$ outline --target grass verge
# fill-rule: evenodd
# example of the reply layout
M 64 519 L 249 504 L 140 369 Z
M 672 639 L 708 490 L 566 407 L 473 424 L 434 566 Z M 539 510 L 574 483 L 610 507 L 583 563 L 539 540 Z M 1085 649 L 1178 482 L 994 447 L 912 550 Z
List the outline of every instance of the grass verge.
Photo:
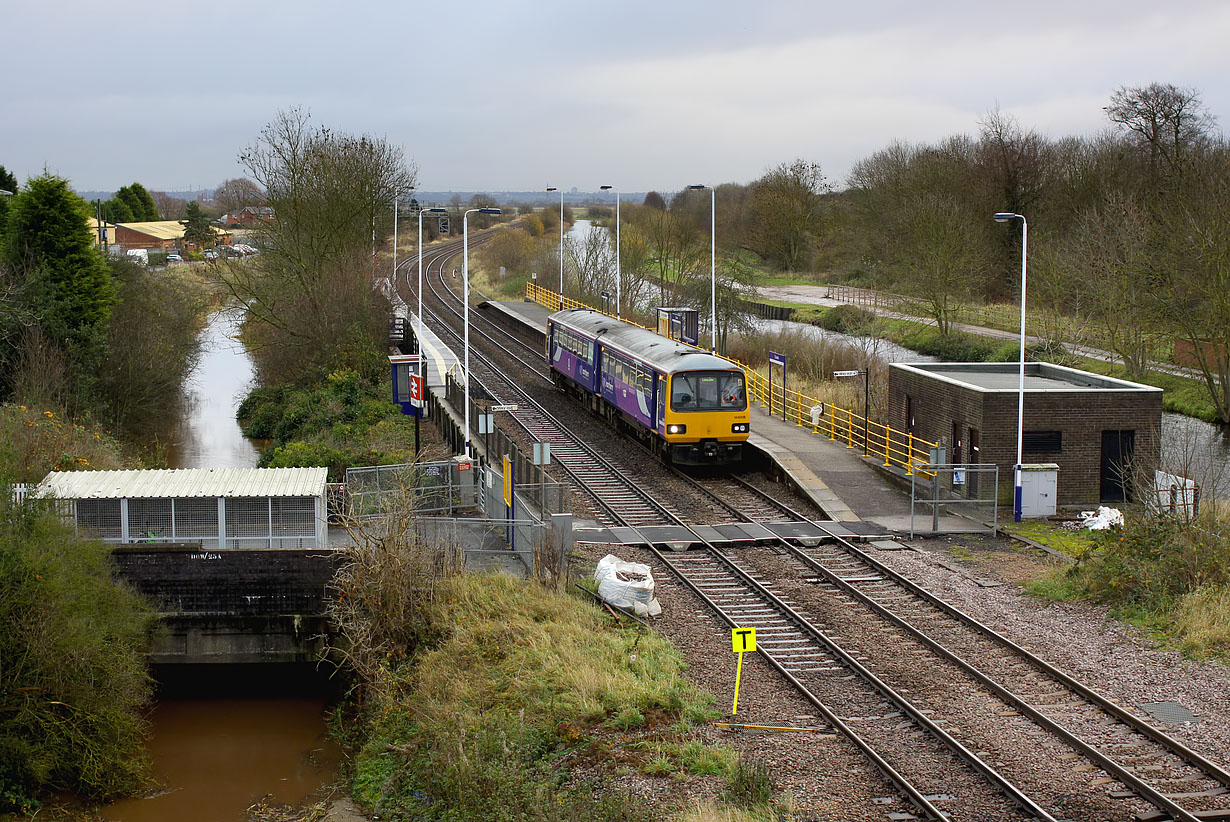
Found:
M 355 758 L 354 797 L 382 816 L 459 820 L 616 820 L 648 818 L 645 807 L 617 786 L 620 775 L 634 773 L 659 780 L 652 801 L 672 813 L 683 809 L 682 799 L 671 806 L 671 786 L 697 778 L 713 779 L 715 797 L 725 788 L 734 803 L 740 781 L 752 785 L 741 792 L 755 808 L 764 805 L 765 780 L 757 780 L 731 751 L 701 742 L 694 730 L 716 716 L 711 698 L 683 679 L 684 661 L 665 640 L 640 626 L 618 627 L 593 605 L 509 577 L 462 575 L 442 581 L 427 612 L 433 641 L 402 663 L 393 655 L 376 682 L 369 684 L 362 713 L 365 740 Z
M 1083 600 L 1108 605 L 1113 616 L 1138 628 L 1163 646 L 1176 648 L 1193 657 L 1230 660 L 1230 521 L 1213 507 L 1194 523 L 1139 511 L 1127 513 L 1123 527 L 1090 535 L 1078 534 L 1047 542 L 1045 534 L 1022 534 L 1076 557 L 1077 562 L 1069 568 L 1056 570 L 1024 587 L 1032 595 L 1052 601 Z

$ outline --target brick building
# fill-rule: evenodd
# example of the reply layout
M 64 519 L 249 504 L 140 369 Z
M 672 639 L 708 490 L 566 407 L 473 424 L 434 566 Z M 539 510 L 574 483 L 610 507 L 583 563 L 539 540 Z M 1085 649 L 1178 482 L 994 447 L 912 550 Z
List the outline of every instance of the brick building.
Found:
M 1125 483 L 1123 466 L 1151 474 L 1159 462 L 1162 401 L 1161 389 L 1047 363 L 1025 363 L 1023 463 L 1055 463 L 1059 465 L 1057 500 L 1060 505 L 1084 505 L 1133 499 L 1131 483 Z M 1000 487 L 1010 500 L 1016 454 L 1019 365 L 1015 363 L 919 363 L 889 365 L 889 425 L 946 446 L 950 463 L 994 463 L 1000 467 Z
M 184 240 L 185 226 L 178 220 L 124 223 L 115 225 L 114 244 L 125 249 L 162 249 L 167 250 L 184 248 L 195 249 L 195 245 Z M 233 234 L 213 226 L 217 244 L 233 244 Z

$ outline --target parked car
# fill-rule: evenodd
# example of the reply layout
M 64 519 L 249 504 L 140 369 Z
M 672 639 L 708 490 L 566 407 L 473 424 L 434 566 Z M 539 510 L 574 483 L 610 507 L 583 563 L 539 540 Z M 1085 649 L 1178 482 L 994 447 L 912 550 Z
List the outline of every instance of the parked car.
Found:
M 166 260 L 167 264 L 183 262 L 182 256 L 178 253 L 172 252 L 167 255 Z

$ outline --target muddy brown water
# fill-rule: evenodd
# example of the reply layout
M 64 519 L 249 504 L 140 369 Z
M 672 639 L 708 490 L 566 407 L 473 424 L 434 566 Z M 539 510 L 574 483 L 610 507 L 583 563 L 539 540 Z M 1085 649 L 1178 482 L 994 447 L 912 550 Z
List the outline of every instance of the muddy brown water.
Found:
M 326 719 L 331 689 L 316 670 L 293 670 L 299 666 L 167 666 L 155 672 L 160 694 L 148 717 L 152 733 L 146 749 L 152 764 L 153 785 L 140 797 L 118 801 L 99 809 L 102 818 L 118 822 L 243 822 L 248 808 L 263 799 L 270 805 L 297 804 L 338 777 L 341 750 L 327 735 Z M 236 338 L 240 313 L 232 309 L 212 314 L 202 334 L 202 357 L 187 386 L 182 419 L 178 422 L 168 454 L 169 468 L 254 468 L 260 456 L 257 444 L 243 436 L 234 413 L 250 387 L 254 372 L 250 357 Z
M 151 712 L 152 735 L 147 748 L 153 764 L 154 787 L 145 797 L 122 800 L 99 809 L 103 818 L 117 822 L 238 822 L 246 818 L 246 809 L 263 799 L 270 805 L 298 804 L 335 778 L 341 756 L 338 745 L 326 736 L 324 718 L 327 702 L 318 696 L 272 697 L 180 698 L 161 699 Z

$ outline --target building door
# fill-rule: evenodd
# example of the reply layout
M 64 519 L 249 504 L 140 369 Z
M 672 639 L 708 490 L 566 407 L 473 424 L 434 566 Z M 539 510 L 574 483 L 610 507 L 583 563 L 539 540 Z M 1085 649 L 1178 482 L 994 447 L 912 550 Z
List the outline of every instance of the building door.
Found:
M 1100 496 L 1101 502 L 1129 502 L 1133 501 L 1132 486 L 1129 474 L 1134 453 L 1135 430 L 1106 430 L 1102 432 L 1101 457 Z
M 980 432 L 971 426 L 968 430 L 968 438 L 969 460 L 970 464 L 978 464 L 982 462 L 980 452 Z M 976 471 L 970 471 L 968 477 L 967 483 L 968 495 L 972 498 L 978 497 L 979 493 L 978 485 L 979 473 Z
M 961 436 L 962 427 L 957 421 L 953 421 L 951 427 L 951 455 L 948 461 L 953 464 L 962 464 L 963 451 L 962 447 L 963 443 Z

